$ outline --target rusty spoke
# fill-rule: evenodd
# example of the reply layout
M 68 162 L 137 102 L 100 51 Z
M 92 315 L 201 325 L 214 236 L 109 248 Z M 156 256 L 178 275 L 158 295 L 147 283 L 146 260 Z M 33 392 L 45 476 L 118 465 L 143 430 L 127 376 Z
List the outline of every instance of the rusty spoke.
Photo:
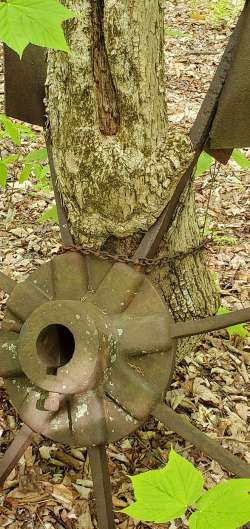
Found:
M 15 467 L 27 448 L 30 444 L 32 440 L 34 435 L 34 431 L 24 424 L 21 429 L 10 446 L 5 453 L 4 457 L 0 461 L 0 486 L 2 486 L 7 478 L 11 472 Z
M 186 337 L 199 334 L 217 330 L 232 326 L 237 324 L 244 323 L 250 320 L 250 308 L 246 308 L 223 315 L 218 315 L 197 320 L 190 320 L 183 322 L 178 322 L 172 325 L 171 330 L 171 336 L 174 338 Z
M 187 419 L 171 409 L 165 404 L 158 404 L 154 410 L 153 415 L 169 429 L 173 431 L 198 448 L 212 459 L 216 460 L 220 464 L 231 473 L 243 478 L 250 478 L 250 465 L 246 463 L 238 457 L 232 455 L 229 451 L 225 449 L 216 441 L 210 438 L 204 433 L 200 431 L 190 423 Z
M 15 281 L 0 271 L 0 289 L 5 291 L 7 294 L 11 294 L 11 293 L 17 284 Z
M 133 356 L 147 354 L 157 353 L 168 350 L 171 346 L 170 329 L 170 316 L 166 312 L 152 314 L 133 316 L 126 313 L 122 318 L 114 318 L 113 323 L 116 331 L 118 347 L 120 352 Z M 152 333 L 152 329 L 154 329 L 154 333 Z
M 110 479 L 108 468 L 107 456 L 105 446 L 104 445 L 88 448 L 88 453 L 91 467 L 94 490 L 98 522 L 99 529 L 116 529 L 114 518 L 112 503 L 112 495 Z

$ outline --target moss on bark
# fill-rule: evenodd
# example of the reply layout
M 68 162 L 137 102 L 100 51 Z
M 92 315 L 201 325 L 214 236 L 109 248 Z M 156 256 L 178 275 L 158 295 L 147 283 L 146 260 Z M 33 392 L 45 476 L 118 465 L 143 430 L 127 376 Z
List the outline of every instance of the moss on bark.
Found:
M 66 24 L 66 33 L 72 52 L 69 54 L 50 52 L 47 82 L 47 105 L 53 144 L 53 153 L 58 182 L 67 209 L 72 231 L 76 241 L 88 246 L 105 247 L 130 254 L 141 236 L 141 232 L 147 230 L 157 218 L 170 199 L 177 181 L 189 162 L 192 152 L 189 139 L 167 122 L 163 52 L 163 8 L 158 0 L 97 0 L 98 10 L 93 0 L 63 0 L 64 4 L 78 12 L 78 18 Z M 214 311 L 217 295 L 201 254 L 174 263 L 165 269 L 154 270 L 151 277 L 160 287 L 176 319 L 206 315 Z M 170 232 L 165 238 L 160 249 L 161 254 L 170 254 L 178 250 L 185 250 L 201 241 L 194 211 L 193 196 L 189 188 L 186 193 Z M 194 340 L 183 340 L 180 346 L 179 357 L 184 357 Z

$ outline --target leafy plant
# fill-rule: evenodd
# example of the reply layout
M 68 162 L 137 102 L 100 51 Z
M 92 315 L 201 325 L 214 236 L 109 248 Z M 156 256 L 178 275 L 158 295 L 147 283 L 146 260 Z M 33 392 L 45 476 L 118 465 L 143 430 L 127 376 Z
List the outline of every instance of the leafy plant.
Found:
M 233 161 L 237 163 L 237 164 L 240 168 L 245 170 L 250 168 L 250 160 L 245 156 L 243 152 L 238 149 L 234 149 L 233 154 L 232 152 L 231 158 Z
M 200 177 L 201 176 L 210 169 L 210 168 L 214 163 L 214 158 L 204 151 L 203 151 L 199 157 L 196 168 L 195 175 L 196 177 Z
M 168 38 L 186 38 L 190 36 L 186 33 L 177 29 L 172 28 L 168 27 L 165 27 L 165 36 Z
M 238 325 L 231 326 L 226 329 L 230 337 L 231 336 L 235 336 L 235 335 L 240 337 L 245 338 L 250 336 L 250 334 L 247 329 L 245 324 L 236 324 Z M 231 312 L 230 310 L 226 308 L 221 306 L 218 310 L 217 314 L 220 315 L 227 314 Z
M 207 221 L 205 229 L 203 232 L 203 236 L 208 237 L 206 236 L 210 236 L 214 242 L 216 244 L 220 246 L 233 246 L 237 244 L 237 239 L 224 233 L 225 234 L 222 234 L 218 231 L 213 228 L 211 228 L 207 225 L 208 223 Z
M 0 159 L 0 187 L 6 188 L 8 174 L 11 168 L 18 176 L 19 183 L 25 182 L 30 176 L 35 176 L 40 183 L 41 188 L 44 192 L 47 187 L 49 192 L 49 169 L 47 163 L 45 166 L 48 157 L 46 148 L 39 149 L 33 149 L 28 155 L 24 156 L 20 149 L 18 154 L 5 156 Z M 28 137 L 32 139 L 36 138 L 35 132 L 29 127 L 16 122 L 1 114 L 0 117 L 0 136 L 4 139 L 8 138 L 16 145 L 19 147 L 22 145 L 22 139 Z
M 39 221 L 42 223 L 49 221 L 50 221 L 53 223 L 58 223 L 58 215 L 56 206 L 55 205 L 46 209 L 39 218 Z
M 75 13 L 64 6 L 57 0 L 6 0 L 0 3 L 0 40 L 5 43 L 14 50 L 21 56 L 26 46 L 30 43 L 41 46 L 56 49 L 54 50 L 70 51 L 61 26 L 62 22 L 75 17 Z
M 239 12 L 243 6 L 242 0 L 238 0 L 234 1 L 230 0 L 212 0 L 210 3 L 210 19 L 213 23 L 218 25 L 227 21 L 233 20 Z
M 200 156 L 197 163 L 195 174 L 196 178 L 201 176 L 211 168 L 215 161 L 213 157 L 207 153 L 208 152 L 203 151 Z M 242 151 L 238 149 L 234 149 L 230 159 L 237 163 L 237 164 L 240 168 L 245 170 L 250 169 L 250 161 Z
M 190 529 L 237 529 L 250 520 L 250 479 L 234 479 L 219 484 L 207 491 L 204 490 L 204 479 L 200 471 L 184 458 L 171 449 L 168 463 L 163 469 L 150 471 L 131 477 L 136 501 L 121 511 L 140 521 L 159 523 L 166 523 L 178 518 L 189 515 L 188 522 Z

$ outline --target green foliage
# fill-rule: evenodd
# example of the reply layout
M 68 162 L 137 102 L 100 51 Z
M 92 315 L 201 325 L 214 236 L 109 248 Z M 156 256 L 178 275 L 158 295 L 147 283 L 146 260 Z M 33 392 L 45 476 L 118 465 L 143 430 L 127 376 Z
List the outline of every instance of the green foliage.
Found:
M 233 246 L 237 244 L 237 239 L 234 237 L 229 236 L 225 234 L 224 235 L 220 235 L 219 232 L 215 231 L 212 232 L 212 237 L 215 243 L 219 245 L 220 246 Z
M 18 175 L 17 177 L 20 184 L 22 184 L 30 178 L 36 178 L 36 183 L 33 187 L 37 191 L 41 191 L 44 193 L 51 193 L 50 172 L 48 165 L 48 154 L 46 148 L 34 149 L 28 155 L 22 155 L 21 148 L 18 154 L 8 156 L 0 158 L 0 187 L 5 189 L 7 185 L 7 178 L 10 171 Z M 2 115 L 0 115 L 0 137 L 12 140 L 15 145 L 21 146 L 23 138 L 29 137 L 33 139 L 36 135 L 31 128 L 17 123 Z M 58 222 L 57 211 L 55 206 L 48 208 L 39 218 L 39 222 L 47 222 L 48 220 L 54 223 Z
M 133 504 L 121 511 L 140 521 L 159 523 L 165 523 L 186 515 L 191 512 L 188 522 L 190 529 L 236 529 L 250 520 L 250 479 L 236 479 L 221 483 L 208 491 L 203 488 L 204 480 L 200 471 L 173 450 L 171 450 L 168 463 L 164 469 L 149 471 L 131 478 L 134 488 L 136 500 Z
M 204 151 L 203 151 L 200 156 L 197 163 L 195 174 L 196 178 L 201 176 L 209 170 L 214 163 L 214 158 L 210 155 Z M 241 150 L 235 148 L 231 156 L 231 160 L 232 160 L 237 163 L 238 166 L 242 169 L 246 170 L 250 168 L 250 161 Z
M 138 520 L 152 521 L 158 523 L 166 522 L 183 516 L 187 510 L 188 506 L 194 504 L 200 496 L 202 491 L 204 482 L 202 474 L 189 462 L 176 453 L 174 450 L 171 450 L 168 463 L 164 469 L 151 471 L 131 477 L 135 492 L 136 502 L 128 507 L 123 511 Z
M 189 523 L 190 529 L 236 529 L 249 522 L 250 518 L 250 498 L 249 494 L 250 490 L 250 479 L 237 479 L 231 480 L 219 484 L 205 493 L 197 502 L 196 506 L 198 510 L 191 515 L 189 519 Z
M 22 137 L 35 138 L 35 134 L 29 127 L 19 123 L 15 122 L 3 114 L 0 114 L 0 138 L 4 139 L 7 138 L 11 139 L 15 145 L 20 146 Z
M 204 151 L 203 151 L 200 156 L 197 163 L 195 174 L 196 177 L 200 177 L 201 176 L 210 169 L 214 162 L 214 158 Z
M 41 216 L 40 215 L 39 221 L 42 223 L 46 223 L 44 222 L 50 221 L 53 223 L 57 223 L 58 221 L 58 217 L 57 210 L 56 206 L 52 206 L 45 210 Z
M 220 246 L 233 246 L 237 244 L 237 240 L 236 238 L 225 234 L 221 234 L 221 233 L 214 229 L 206 228 L 205 232 L 204 230 L 204 235 L 206 236 L 210 235 L 212 238 L 215 244 L 219 245 Z
M 1 159 L 0 164 L 0 186 L 4 188 L 6 187 L 8 171 L 6 164 Z
M 236 324 L 238 325 L 231 326 L 226 329 L 230 337 L 231 336 L 238 336 L 242 338 L 245 338 L 250 336 L 250 334 L 247 329 L 245 324 Z M 221 306 L 218 310 L 217 314 L 220 315 L 227 314 L 231 312 L 230 310 L 226 308 Z
M 231 156 L 231 159 L 237 163 L 240 168 L 246 170 L 250 168 L 250 162 L 243 152 L 238 149 L 234 149 L 234 150 Z
M 210 17 L 211 22 L 217 25 L 221 24 L 225 22 L 230 21 L 236 17 L 239 13 L 243 6 L 244 1 L 240 0 L 236 1 L 230 0 L 211 0 L 209 5 L 210 7 Z
M 188 38 L 189 36 L 188 34 L 179 30 L 169 27 L 165 27 L 165 36 L 168 38 L 178 38 L 176 39 L 183 38 Z
M 57 50 L 69 51 L 67 43 L 65 39 L 62 27 L 62 22 L 77 16 L 72 11 L 60 4 L 59 0 L 7 0 L 0 3 L 0 39 L 21 56 L 25 48 L 29 43 Z
M 233 21 L 238 15 L 244 4 L 244 0 L 207 0 L 209 1 L 201 0 L 190 0 L 191 14 L 191 18 L 197 20 L 204 20 L 208 23 L 216 26 L 221 25 L 227 23 L 232 23 Z
M 18 179 L 20 183 L 24 183 L 30 176 L 35 176 L 40 183 L 40 189 L 49 191 L 49 172 L 48 165 L 46 164 L 48 156 L 47 151 L 44 147 L 40 149 L 33 149 L 28 155 L 23 156 L 20 149 L 18 154 L 2 157 L 0 161 L 0 187 L 6 188 L 8 174 L 11 169 L 16 173 L 18 173 Z M 9 139 L 16 145 L 20 147 L 22 144 L 22 139 L 28 137 L 32 139 L 37 137 L 30 127 L 17 123 L 3 115 L 0 115 L 0 138 Z

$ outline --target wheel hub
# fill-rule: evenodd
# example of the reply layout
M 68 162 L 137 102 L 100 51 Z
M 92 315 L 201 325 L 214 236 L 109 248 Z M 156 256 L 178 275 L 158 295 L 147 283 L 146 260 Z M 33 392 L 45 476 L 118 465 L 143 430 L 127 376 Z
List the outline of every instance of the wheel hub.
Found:
M 171 380 L 175 353 L 175 340 L 170 339 L 171 316 L 160 295 L 147 277 L 129 266 L 119 263 L 114 264 L 92 257 L 85 257 L 76 253 L 69 253 L 56 257 L 31 275 L 25 282 L 18 285 L 11 294 L 0 340 L 0 351 L 4 358 L 0 373 L 4 377 L 9 396 L 24 422 L 34 430 L 54 440 L 75 446 L 90 446 L 117 440 L 131 433 L 147 418 L 157 402 L 161 400 Z

